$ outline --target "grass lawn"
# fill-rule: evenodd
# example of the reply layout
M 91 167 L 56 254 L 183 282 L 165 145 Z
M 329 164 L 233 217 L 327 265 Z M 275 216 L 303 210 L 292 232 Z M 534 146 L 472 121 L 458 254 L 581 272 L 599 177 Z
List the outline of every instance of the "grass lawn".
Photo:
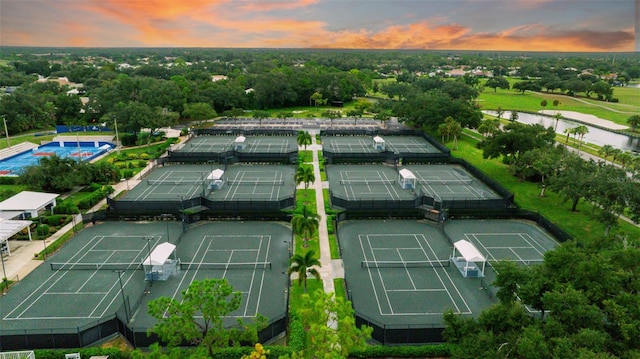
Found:
M 296 212 L 299 212 L 303 206 L 307 206 L 307 207 L 315 212 L 317 207 L 315 193 L 315 189 L 298 189 L 296 192 Z M 319 258 L 320 252 L 318 232 L 316 231 L 312 238 L 308 241 L 308 247 L 304 247 L 304 241 L 302 237 L 296 234 L 294 240 L 295 242 L 294 249 L 294 253 L 306 253 L 309 249 L 313 249 Z M 295 212 L 293 215 L 295 216 Z
M 524 94 L 511 90 L 506 90 L 498 89 L 496 93 L 490 89 L 486 89 L 480 95 L 477 101 L 482 110 L 494 110 L 500 107 L 505 111 L 516 110 L 520 110 L 530 112 L 536 112 L 543 109 L 540 104 L 542 100 L 547 100 L 548 104 L 544 109 L 549 110 L 561 110 L 574 111 L 587 114 L 591 114 L 601 118 L 609 120 L 622 125 L 626 125 L 627 120 L 632 114 L 614 112 L 598 106 L 604 106 L 612 108 L 617 107 L 621 111 L 633 111 L 628 106 L 622 107 L 618 104 L 597 101 L 587 99 L 590 104 L 580 102 L 573 98 L 564 95 L 526 92 Z M 555 107 L 552 104 L 557 98 L 560 102 L 559 106 Z
M 302 150 L 298 152 L 298 162 L 301 163 L 309 163 L 313 161 L 313 151 L 309 150 Z
M 540 197 L 540 187 L 538 183 L 524 182 L 509 174 L 508 167 L 498 159 L 488 160 L 482 158 L 482 151 L 474 146 L 478 142 L 464 135 L 459 141 L 459 150 L 451 150 L 452 156 L 463 158 L 501 184 L 515 195 L 515 202 L 519 207 L 533 211 L 537 211 L 561 227 L 576 239 L 593 241 L 601 239 L 604 233 L 604 226 L 590 216 L 594 207 L 583 200 L 580 201 L 576 212 L 570 212 L 570 203 L 565 201 L 556 193 L 547 190 L 545 197 Z M 619 220 L 621 228 L 628 231 L 629 235 L 636 238 L 640 238 L 640 228 Z

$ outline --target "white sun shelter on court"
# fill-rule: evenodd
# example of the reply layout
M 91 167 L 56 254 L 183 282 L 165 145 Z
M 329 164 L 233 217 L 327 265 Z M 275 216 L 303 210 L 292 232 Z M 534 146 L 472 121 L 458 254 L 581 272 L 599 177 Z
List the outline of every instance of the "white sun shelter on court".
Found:
M 234 150 L 238 151 L 246 148 L 246 137 L 241 135 L 234 140 Z
M 480 252 L 471 242 L 464 240 L 460 240 L 456 242 L 455 241 L 452 256 L 452 262 L 459 270 L 464 277 L 484 277 L 484 272 L 486 261 L 486 259 Z
M 168 242 L 165 242 L 158 245 L 153 249 L 148 257 L 143 260 L 143 268 L 145 272 L 145 279 L 149 281 L 162 281 L 166 280 L 171 276 L 177 274 L 179 267 L 179 261 L 176 257 L 176 253 L 175 252 L 176 246 Z
M 214 190 L 222 188 L 224 184 L 224 180 L 223 178 L 224 174 L 224 170 L 220 169 L 215 169 L 207 176 L 207 180 L 209 184 L 209 189 Z
M 382 137 L 378 136 L 374 136 L 376 137 L 373 137 L 373 145 L 375 150 L 381 151 L 385 151 L 386 149 L 386 145 L 385 141 Z
M 401 169 L 399 172 L 398 178 L 398 182 L 404 190 L 405 189 L 414 189 L 416 186 L 416 176 L 409 170 L 405 168 L 406 169 Z

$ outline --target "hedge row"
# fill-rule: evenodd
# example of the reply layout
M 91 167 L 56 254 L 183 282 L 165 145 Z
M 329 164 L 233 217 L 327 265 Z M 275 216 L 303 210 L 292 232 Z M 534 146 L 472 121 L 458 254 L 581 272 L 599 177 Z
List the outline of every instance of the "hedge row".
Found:
M 36 358 L 41 359 L 57 359 L 64 358 L 65 354 L 78 353 L 80 354 L 81 358 L 89 358 L 92 356 L 107 356 L 111 359 L 130 359 L 130 353 L 121 351 L 121 350 L 114 348 L 82 348 L 80 349 L 58 349 L 36 350 L 34 352 Z
M 369 346 L 365 349 L 352 352 L 349 356 L 351 358 L 385 358 L 389 357 L 400 358 L 436 358 L 451 357 L 452 347 L 450 344 L 433 344 L 435 345 L 411 346 Z

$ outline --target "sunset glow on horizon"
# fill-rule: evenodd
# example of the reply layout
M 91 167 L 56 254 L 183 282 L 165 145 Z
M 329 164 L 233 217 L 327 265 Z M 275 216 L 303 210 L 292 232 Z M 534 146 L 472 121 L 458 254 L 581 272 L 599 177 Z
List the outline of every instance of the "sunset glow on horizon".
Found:
M 529 51 L 594 52 L 637 52 L 635 0 L 363 0 L 262 0 L 72 0 L 62 1 L 40 0 L 0 0 L 0 46 L 76 47 L 217 47 L 240 48 L 319 48 Z

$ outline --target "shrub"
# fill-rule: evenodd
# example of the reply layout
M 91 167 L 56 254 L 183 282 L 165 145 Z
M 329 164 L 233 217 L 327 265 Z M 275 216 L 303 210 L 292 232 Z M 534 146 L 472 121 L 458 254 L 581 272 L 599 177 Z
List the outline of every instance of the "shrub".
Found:
M 145 153 L 143 153 L 139 155 L 140 159 L 142 159 L 146 160 L 150 158 L 149 154 Z
M 3 176 L 1 177 L 0 178 L 0 184 L 3 185 L 12 185 L 16 184 L 17 180 L 17 177 L 13 177 Z
M 64 222 L 66 219 L 66 215 L 64 216 L 59 214 L 56 214 L 46 217 L 46 221 L 48 225 L 53 226 L 57 226 Z
M 305 342 L 305 332 L 303 324 L 297 314 L 291 314 L 291 320 L 289 324 L 288 346 L 295 352 L 303 351 Z
M 52 349 L 44 350 L 35 350 L 34 353 L 36 358 L 41 359 L 55 359 L 64 358 L 65 354 L 78 353 L 80 354 L 81 358 L 89 358 L 93 356 L 107 356 L 111 359 L 127 359 L 131 357 L 128 352 L 123 351 L 113 348 L 107 348 L 91 347 L 93 348 L 69 349 L 62 349 L 56 350 Z
M 138 159 L 139 157 L 140 156 L 136 153 L 128 153 L 127 156 L 127 158 L 132 160 L 134 159 Z
M 127 170 L 121 171 L 122 175 L 122 178 L 129 178 L 133 177 L 134 173 L 133 170 L 129 169 L 125 169 Z
M 48 225 L 46 224 L 41 224 L 36 228 L 36 232 L 38 236 L 43 237 L 45 237 L 49 235 L 50 230 Z
M 380 358 L 384 357 L 405 358 L 434 358 L 451 357 L 451 345 L 447 344 L 436 344 L 434 345 L 412 346 L 370 346 L 362 350 L 357 350 L 350 353 L 350 358 Z
M 146 167 L 147 163 L 147 161 L 143 160 L 139 160 L 137 163 L 137 167 L 141 167 L 142 168 Z

